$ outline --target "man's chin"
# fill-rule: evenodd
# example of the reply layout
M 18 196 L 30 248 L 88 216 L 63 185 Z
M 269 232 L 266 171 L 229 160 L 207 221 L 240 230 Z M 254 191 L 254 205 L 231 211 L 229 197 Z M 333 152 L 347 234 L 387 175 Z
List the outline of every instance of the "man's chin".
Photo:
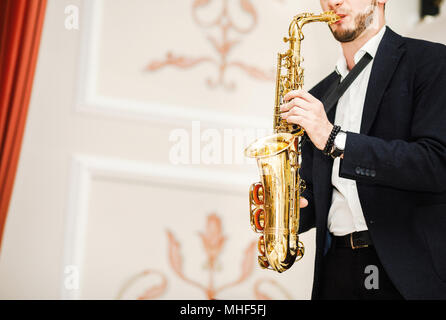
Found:
M 331 30 L 333 35 L 337 41 L 344 43 L 350 42 L 355 40 L 357 37 L 357 33 L 353 30 L 346 29 L 340 28 L 336 28 L 336 30 Z

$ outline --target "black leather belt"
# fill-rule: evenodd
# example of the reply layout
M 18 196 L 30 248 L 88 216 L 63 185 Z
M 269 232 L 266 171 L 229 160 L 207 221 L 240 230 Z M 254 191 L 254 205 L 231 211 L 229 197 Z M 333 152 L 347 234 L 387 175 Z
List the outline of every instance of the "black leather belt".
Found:
M 370 235 L 368 231 L 359 231 L 361 232 L 356 232 L 348 234 L 344 236 L 333 236 L 333 245 L 336 247 L 348 247 L 352 249 L 356 249 L 365 248 L 373 245 Z

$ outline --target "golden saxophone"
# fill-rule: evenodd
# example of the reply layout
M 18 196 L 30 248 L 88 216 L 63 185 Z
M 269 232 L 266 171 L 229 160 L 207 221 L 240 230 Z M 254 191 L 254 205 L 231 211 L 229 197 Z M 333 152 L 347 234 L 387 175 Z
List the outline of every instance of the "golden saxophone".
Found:
M 336 22 L 341 18 L 333 12 L 329 11 L 318 15 L 307 13 L 300 14 L 294 17 L 289 27 L 289 36 L 283 40 L 289 44 L 289 48 L 284 54 L 278 53 L 273 130 L 275 134 L 259 139 L 245 149 L 245 155 L 252 158 L 256 158 L 262 182 L 252 184 L 249 192 L 250 222 L 254 232 L 262 233 L 258 243 L 259 254 L 258 259 L 260 267 L 271 269 L 280 273 L 290 268 L 296 260 L 300 260 L 304 253 L 304 246 L 298 239 L 300 203 L 300 195 L 305 188 L 305 183 L 300 177 L 299 172 L 301 161 L 301 145 L 303 140 L 304 130 L 298 126 L 289 124 L 280 117 L 280 106 L 283 102 L 283 98 L 288 92 L 302 88 L 304 83 L 304 71 L 301 65 L 301 42 L 304 38 L 302 31 L 304 25 L 311 22 L 325 22 L 329 24 Z

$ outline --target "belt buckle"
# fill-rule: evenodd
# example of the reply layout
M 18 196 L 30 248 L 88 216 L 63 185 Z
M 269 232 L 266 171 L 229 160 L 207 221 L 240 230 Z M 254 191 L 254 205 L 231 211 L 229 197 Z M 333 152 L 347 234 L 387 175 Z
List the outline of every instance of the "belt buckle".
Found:
M 353 242 L 353 233 L 351 233 L 350 236 L 350 244 L 352 249 L 355 250 L 357 249 L 369 247 L 369 245 L 365 244 L 366 245 L 361 245 L 355 246 Z

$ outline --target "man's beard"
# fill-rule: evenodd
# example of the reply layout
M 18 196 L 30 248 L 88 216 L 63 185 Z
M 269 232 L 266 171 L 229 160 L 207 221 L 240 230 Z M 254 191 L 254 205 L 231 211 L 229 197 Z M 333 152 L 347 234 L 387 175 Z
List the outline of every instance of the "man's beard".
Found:
M 374 15 L 377 3 L 377 0 L 373 0 L 369 12 L 359 14 L 355 19 L 355 28 L 351 30 L 334 31 L 330 28 L 331 31 L 336 40 L 343 43 L 350 42 L 354 40 L 360 36 L 367 28 L 367 27 L 373 23 Z

